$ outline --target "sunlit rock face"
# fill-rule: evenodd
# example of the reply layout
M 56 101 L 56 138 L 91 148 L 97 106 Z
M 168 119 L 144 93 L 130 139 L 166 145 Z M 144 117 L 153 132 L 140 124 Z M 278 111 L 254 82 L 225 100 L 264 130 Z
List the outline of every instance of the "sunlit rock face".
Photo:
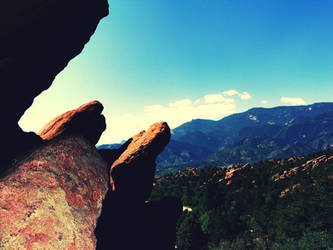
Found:
M 94 234 L 97 219 L 101 210 L 102 201 L 107 191 L 109 182 L 107 165 L 92 144 L 82 137 L 70 136 L 65 138 L 59 138 L 47 143 L 19 162 L 0 180 L 0 249 L 96 249 L 96 240 Z
M 123 151 L 117 160 L 112 165 L 110 169 L 110 183 L 113 191 L 125 196 L 129 195 L 134 198 L 139 200 L 144 201 L 148 198 L 152 190 L 153 182 L 156 166 L 155 160 L 158 155 L 168 143 L 170 139 L 170 129 L 165 121 L 164 122 L 156 123 L 150 126 L 147 131 L 143 131 L 129 139 L 120 150 Z
M 25 111 L 32 103 L 34 98 L 43 91 L 50 87 L 56 75 L 65 68 L 69 61 L 80 53 L 94 32 L 101 18 L 108 14 L 108 5 L 107 0 L 51 0 L 47 1 L 35 0 L 1 0 L 0 5 L 0 58 L 1 106 L 5 107 L 2 111 L 2 120 L 0 126 L 1 131 L 6 131 L 2 138 L 6 148 L 2 150 L 1 162 L 9 161 L 18 153 L 23 152 L 41 142 L 40 138 L 33 133 L 27 134 L 20 129 L 17 123 Z
M 50 140 L 55 138 L 59 136 L 74 135 L 82 135 L 94 145 L 97 143 L 101 135 L 106 128 L 105 119 L 101 113 L 103 109 L 103 105 L 97 101 L 92 101 L 85 104 L 76 109 L 67 112 L 55 118 L 45 125 L 39 134 L 40 137 L 45 140 Z

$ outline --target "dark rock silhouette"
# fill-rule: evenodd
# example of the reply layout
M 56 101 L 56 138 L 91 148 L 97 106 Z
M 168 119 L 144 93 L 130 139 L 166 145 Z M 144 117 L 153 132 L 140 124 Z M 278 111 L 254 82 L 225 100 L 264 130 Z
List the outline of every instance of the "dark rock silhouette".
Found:
M 103 109 L 103 105 L 97 101 L 93 101 L 83 105 L 76 109 L 67 112 L 55 118 L 46 125 L 44 127 L 39 133 L 40 137 L 45 140 L 50 140 L 58 136 L 73 135 L 82 135 L 87 139 L 94 145 L 97 143 L 101 135 L 106 128 L 105 119 L 101 113 Z
M 103 202 L 102 213 L 98 220 L 97 226 L 95 230 L 95 234 L 97 239 L 97 245 L 96 249 L 100 250 L 109 249 L 119 250 L 128 249 L 152 249 L 167 250 L 174 249 L 176 238 L 176 223 L 182 212 L 182 207 L 181 202 L 178 198 L 172 197 L 168 197 L 158 202 L 147 202 L 149 203 L 134 201 L 133 203 L 132 197 L 123 197 L 111 192 L 108 192 Z
M 43 1 L 33 0 L 29 1 L 19 0 L 2 0 L 0 4 L 0 68 L 1 94 L 1 105 L 5 108 L 2 113 L 3 120 L 0 125 L 1 131 L 7 131 L 2 138 L 3 144 L 7 146 L 2 149 L 1 165 L 2 168 L 19 153 L 23 153 L 41 141 L 38 136 L 33 133 L 27 134 L 21 130 L 17 123 L 25 111 L 32 103 L 34 98 L 43 91 L 50 87 L 55 77 L 68 63 L 74 57 L 80 53 L 94 32 L 101 18 L 108 14 L 108 5 L 107 0 L 59 0 Z
M 1 151 L 0 166 L 0 175 L 12 164 L 10 163 L 17 161 L 16 159 L 23 157 L 23 155 L 27 154 L 32 151 L 38 146 L 43 144 L 43 140 L 37 135 L 33 132 L 25 132 L 16 124 L 14 124 L 13 127 L 9 127 L 5 129 L 4 127 L 0 128 L 6 133 L 3 133 L 3 146 Z
M 149 217 L 147 220 L 149 226 L 147 227 L 151 236 L 150 249 L 174 249 L 176 240 L 176 227 L 177 221 L 181 215 L 183 211 L 182 203 L 179 198 L 173 197 L 165 197 L 159 201 L 153 202 L 149 202 L 146 204 Z
M 166 122 L 154 123 L 147 131 L 141 132 L 130 139 L 117 150 L 100 150 L 101 153 L 111 165 L 110 188 L 103 203 L 102 213 L 99 218 L 95 232 L 97 239 L 97 249 L 174 249 L 176 233 L 176 222 L 182 212 L 182 206 L 180 200 L 174 197 L 169 197 L 157 202 L 146 202 L 152 190 L 153 179 L 155 171 L 155 161 L 157 156 L 167 144 L 170 138 L 170 130 Z M 116 159 L 112 164 L 112 159 Z
M 95 228 L 97 218 L 100 213 L 102 202 L 108 187 L 108 168 L 93 145 L 82 137 L 68 136 L 68 137 L 55 139 L 38 148 L 30 155 L 18 162 L 0 182 L 0 248 L 9 249 L 94 249 L 96 245 L 96 240 L 93 233 Z

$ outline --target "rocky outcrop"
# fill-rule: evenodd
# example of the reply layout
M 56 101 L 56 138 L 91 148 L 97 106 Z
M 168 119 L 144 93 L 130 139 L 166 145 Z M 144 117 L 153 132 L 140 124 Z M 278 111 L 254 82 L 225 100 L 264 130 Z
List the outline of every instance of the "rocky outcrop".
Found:
M 99 124 L 102 108 L 100 103 L 94 101 L 59 116 L 48 123 L 40 134 L 45 140 L 43 144 L 14 164 L 3 176 L 0 180 L 0 248 L 9 249 L 23 248 L 30 249 L 42 248 L 65 249 L 122 249 L 172 249 L 175 243 L 175 230 L 177 221 L 182 211 L 182 206 L 179 199 L 170 197 L 157 202 L 146 202 L 152 190 L 155 170 L 155 161 L 157 156 L 167 144 L 170 138 L 170 129 L 165 122 L 155 123 L 147 131 L 143 131 L 131 138 L 117 150 L 106 150 L 98 152 L 94 146 L 94 141 L 101 135 Z M 85 126 L 95 128 L 89 133 L 85 133 Z M 97 120 L 97 129 L 94 124 Z M 101 156 L 105 157 L 104 161 Z
M 0 58 L 1 106 L 6 108 L 2 110 L 2 120 L 0 126 L 0 130 L 6 132 L 2 137 L 2 143 L 7 146 L 2 150 L 1 165 L 6 165 L 14 156 L 31 148 L 41 141 L 34 133 L 26 134 L 19 127 L 17 123 L 25 111 L 32 103 L 34 98 L 51 85 L 55 77 L 68 63 L 74 57 L 80 53 L 94 32 L 101 18 L 108 14 L 108 5 L 107 0 L 53 0 L 47 1 L 31 0 L 27 1 L 21 0 L 1 0 L 0 5 Z
M 129 139 L 125 144 L 125 146 L 120 148 L 122 152 L 118 159 L 111 165 L 110 172 L 110 183 L 113 191 L 125 196 L 131 195 L 137 199 L 143 201 L 147 200 L 151 192 L 156 167 L 155 160 L 158 155 L 168 143 L 170 139 L 170 130 L 166 122 L 159 122 L 161 123 L 156 123 L 149 127 L 148 131 L 143 131 Z
M 100 156 L 94 146 L 84 138 L 71 136 L 52 140 L 41 147 L 15 165 L 0 182 L 0 248 L 9 249 L 95 249 L 96 243 L 94 232 L 97 218 L 100 214 L 102 201 L 107 190 L 108 182 L 108 169 L 106 163 Z
M 97 152 L 94 146 L 105 129 L 105 120 L 102 114 L 103 106 L 97 101 L 91 102 L 57 117 L 45 126 L 39 135 L 24 132 L 17 123 L 25 111 L 32 103 L 34 98 L 51 85 L 55 77 L 68 63 L 74 57 L 80 53 L 94 32 L 101 18 L 108 14 L 108 0 L 50 0 L 46 1 L 34 0 L 1 0 L 0 5 L 0 72 L 1 92 L 2 120 L 0 126 L 2 133 L 2 144 L 6 146 L 1 150 L 0 166 L 0 249 L 95 249 L 96 245 L 100 249 L 170 249 L 174 244 L 176 222 L 182 207 L 178 199 L 172 198 L 149 204 L 145 203 L 151 191 L 155 168 L 155 159 L 170 139 L 170 130 L 166 123 L 156 123 L 146 131 L 133 137 L 118 150 Z M 105 195 L 102 214 L 96 227 L 97 219 L 101 212 L 102 201 Z
M 178 198 L 170 197 L 158 202 L 146 202 L 152 191 L 155 168 L 155 161 L 157 156 L 169 142 L 170 136 L 170 130 L 166 122 L 160 122 L 152 125 L 147 131 L 143 131 L 131 138 L 117 150 L 102 150 L 100 151 L 111 166 L 110 171 L 110 183 L 111 187 L 103 203 L 102 213 L 98 221 L 95 233 L 97 240 L 97 249 L 174 249 L 176 222 L 182 212 L 182 205 Z
M 39 134 L 40 137 L 45 140 L 50 140 L 54 138 L 59 136 L 74 135 L 82 135 L 87 139 L 94 145 L 97 143 L 101 135 L 106 128 L 105 119 L 101 113 L 103 109 L 103 105 L 97 101 L 93 101 L 83 105 L 76 109 L 67 112 L 57 117 L 44 126 L 44 127 Z

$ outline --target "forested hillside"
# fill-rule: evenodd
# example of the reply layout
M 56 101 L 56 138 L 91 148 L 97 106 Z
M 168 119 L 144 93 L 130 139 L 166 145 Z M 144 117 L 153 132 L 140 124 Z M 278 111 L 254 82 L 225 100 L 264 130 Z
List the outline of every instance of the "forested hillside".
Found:
M 331 249 L 333 245 L 332 229 L 333 223 L 333 151 L 329 150 L 310 155 L 248 164 L 237 165 L 226 168 L 211 167 L 200 169 L 188 169 L 173 175 L 157 178 L 155 182 L 151 200 L 166 196 L 179 196 L 187 208 L 178 223 L 177 236 L 177 248 L 182 249 Z

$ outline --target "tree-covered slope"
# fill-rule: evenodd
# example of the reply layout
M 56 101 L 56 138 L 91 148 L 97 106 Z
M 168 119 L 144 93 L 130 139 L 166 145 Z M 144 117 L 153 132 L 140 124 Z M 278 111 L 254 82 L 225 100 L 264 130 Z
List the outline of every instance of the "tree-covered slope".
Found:
M 191 209 L 191 211 L 185 211 L 178 223 L 177 240 L 178 249 L 302 249 L 329 249 L 333 247 L 333 215 L 332 211 L 333 203 L 333 150 L 328 150 L 311 155 L 287 158 L 280 160 L 273 160 L 251 164 L 245 164 L 224 168 L 215 167 L 199 169 L 188 169 L 176 174 L 157 178 L 155 182 L 151 200 L 158 199 L 164 196 L 177 196 L 181 198 L 184 205 Z
M 223 165 L 252 162 L 263 160 L 274 159 L 296 155 L 302 155 L 328 149 L 333 147 L 333 111 L 329 111 L 319 115 L 311 117 L 300 117 L 296 118 L 286 126 L 274 126 L 270 129 L 269 125 L 258 127 L 254 127 L 241 130 L 236 136 L 240 140 L 234 143 L 222 147 L 208 157 L 208 161 L 215 164 Z

